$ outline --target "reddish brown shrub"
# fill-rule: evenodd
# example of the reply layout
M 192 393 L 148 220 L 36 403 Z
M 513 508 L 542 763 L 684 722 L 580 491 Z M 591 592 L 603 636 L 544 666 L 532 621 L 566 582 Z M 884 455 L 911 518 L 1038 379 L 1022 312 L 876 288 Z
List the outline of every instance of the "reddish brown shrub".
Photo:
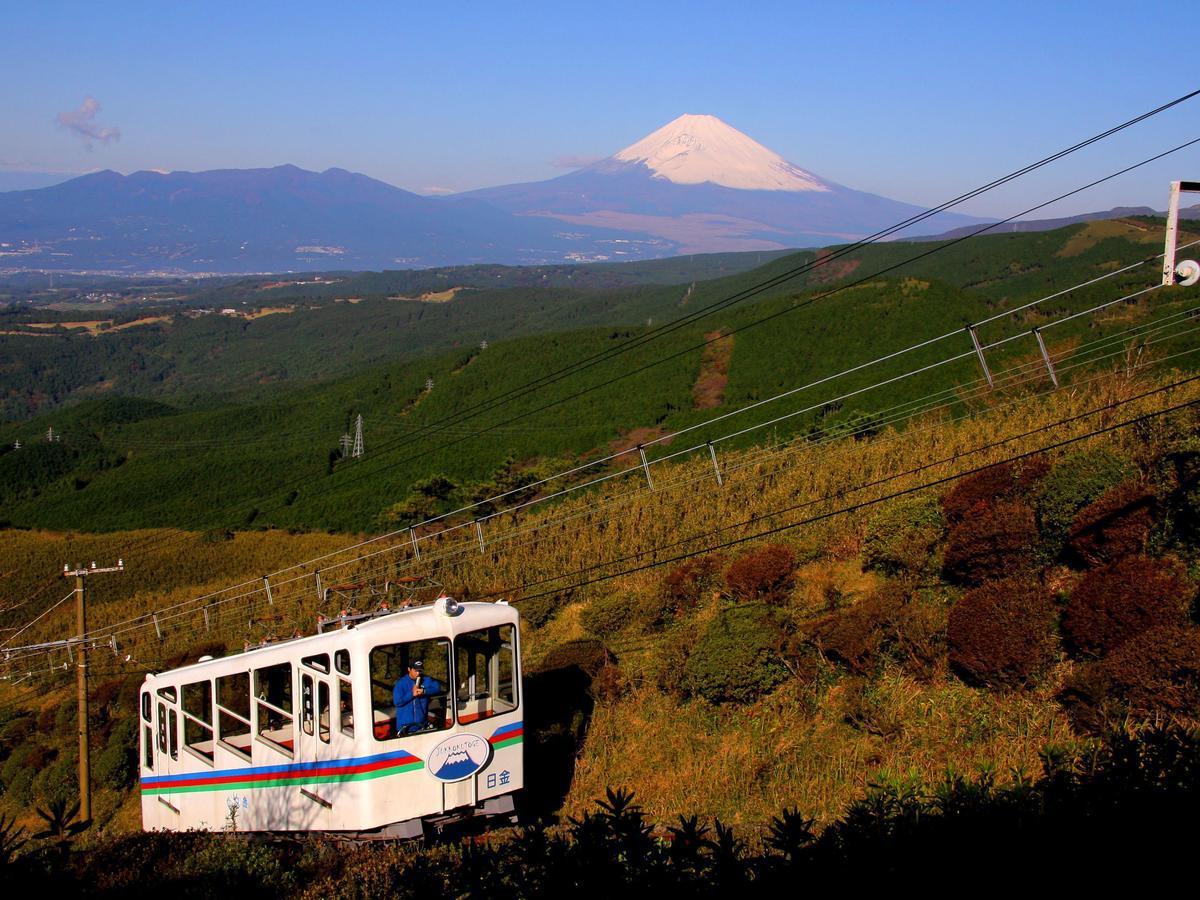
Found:
M 977 512 L 979 508 L 989 506 L 999 500 L 1012 500 L 1028 488 L 1050 469 L 1050 463 L 1045 457 L 1039 455 L 1017 464 L 1005 463 L 988 468 L 958 481 L 942 498 L 942 508 L 947 521 L 953 524 L 960 522 Z
M 939 604 L 925 602 L 912 596 L 903 583 L 890 583 L 853 606 L 822 618 L 809 627 L 806 640 L 831 661 L 842 664 L 857 674 L 868 673 L 883 654 L 893 659 L 914 676 L 924 679 L 931 678 L 944 668 L 945 655 L 944 644 L 945 622 L 944 608 Z
M 1126 482 L 1109 490 L 1096 501 L 1080 510 L 1073 521 L 1068 533 L 1068 541 L 1073 554 L 1087 565 L 1102 565 L 1132 554 L 1144 552 L 1149 533 L 1155 522 L 1156 497 L 1148 486 L 1139 482 Z
M 667 617 L 678 617 L 694 608 L 698 603 L 704 591 L 713 588 L 717 582 L 718 574 L 724 563 L 724 557 L 717 555 L 707 555 L 683 561 L 669 571 L 664 578 L 662 586 L 663 602 L 662 613 Z
M 1126 558 L 1106 567 L 1088 572 L 1073 591 L 1063 618 L 1063 628 L 1071 648 L 1079 656 L 1096 657 L 1112 651 L 1134 636 L 1155 627 L 1181 623 L 1194 593 L 1176 562 L 1136 556 Z
M 1001 580 L 991 582 L 967 592 L 949 612 L 947 631 L 950 663 L 963 678 L 974 683 L 992 686 L 1012 686 L 1032 683 L 1040 669 L 1051 661 L 1055 645 L 1055 606 L 1046 588 L 1029 575 L 1017 575 Z
M 850 607 L 823 618 L 812 624 L 808 631 L 812 643 L 831 661 L 843 664 L 856 673 L 865 673 L 871 666 L 883 641 L 887 624 L 900 608 L 902 599 L 894 593 L 885 590 L 871 595 Z
M 1033 561 L 1032 552 L 1038 540 L 1034 511 L 1027 504 L 1017 501 L 1000 501 L 991 506 L 978 506 L 972 515 L 953 527 L 948 536 L 943 565 L 945 575 L 951 580 L 963 584 L 976 585 L 1029 567 Z
M 1177 624 L 1156 627 L 1131 638 L 1104 659 L 1084 665 L 1068 681 L 1060 697 L 1076 725 L 1091 730 L 1101 730 L 1128 717 L 1143 718 L 1162 715 L 1179 716 L 1195 719 L 1200 708 L 1200 630 L 1194 626 Z
M 794 584 L 795 559 L 790 549 L 783 545 L 773 544 L 751 552 L 733 562 L 726 571 L 725 576 L 727 586 L 732 596 L 740 600 L 763 599 L 780 599 L 790 591 Z
M 603 665 L 591 681 L 590 691 L 593 697 L 604 702 L 613 702 L 628 693 L 628 680 L 618 666 L 614 664 Z

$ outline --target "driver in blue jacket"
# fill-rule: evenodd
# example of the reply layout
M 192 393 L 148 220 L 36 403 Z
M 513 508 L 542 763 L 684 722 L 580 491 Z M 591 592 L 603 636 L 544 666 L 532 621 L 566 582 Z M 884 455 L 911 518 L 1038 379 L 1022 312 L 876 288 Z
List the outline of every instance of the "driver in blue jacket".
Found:
M 439 681 L 423 674 L 423 661 L 418 659 L 410 662 L 407 673 L 398 679 L 393 689 L 393 700 L 396 711 L 396 735 L 400 736 L 418 731 L 425 730 L 428 726 L 427 716 L 430 696 L 438 695 L 444 692 L 444 687 Z

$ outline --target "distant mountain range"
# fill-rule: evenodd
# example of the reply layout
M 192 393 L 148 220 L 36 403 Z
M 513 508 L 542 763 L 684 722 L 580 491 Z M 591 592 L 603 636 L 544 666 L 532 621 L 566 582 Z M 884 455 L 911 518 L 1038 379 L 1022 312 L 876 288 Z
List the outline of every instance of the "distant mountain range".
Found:
M 267 169 L 121 174 L 109 171 L 90 174 L 48 188 L 0 194 L 0 266 L 128 271 L 253 272 L 308 270 L 405 268 L 487 262 L 526 264 L 603 257 L 612 240 L 627 236 L 599 229 L 570 227 L 551 219 L 516 216 L 478 200 L 424 197 L 339 168 L 316 173 L 288 165 Z M 676 247 L 660 240 L 631 245 L 628 259 L 671 255 Z
M 842 186 L 802 169 L 712 115 L 684 115 L 604 160 L 549 181 L 489 188 L 438 198 L 421 196 L 337 167 L 317 174 L 289 165 L 266 169 L 120 174 L 105 170 L 39 189 L 0 192 L 0 269 L 43 269 L 124 272 L 226 273 L 390 269 L 489 263 L 516 265 L 649 259 L 691 253 L 823 246 L 856 240 L 922 212 L 919 207 Z M 963 233 L 987 220 L 943 212 L 900 235 L 904 237 Z M 1028 223 L 1017 223 L 998 230 L 1038 230 Z

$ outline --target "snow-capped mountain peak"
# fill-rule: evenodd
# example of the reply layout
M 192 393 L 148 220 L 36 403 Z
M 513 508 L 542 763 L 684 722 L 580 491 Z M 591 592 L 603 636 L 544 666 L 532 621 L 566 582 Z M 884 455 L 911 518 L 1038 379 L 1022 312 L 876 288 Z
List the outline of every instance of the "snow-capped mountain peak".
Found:
M 831 189 L 816 176 L 792 164 L 756 141 L 714 116 L 685 114 L 617 153 L 612 158 L 622 162 L 644 164 L 653 171 L 655 177 L 679 184 L 700 184 L 708 182 L 736 189 L 802 192 L 825 192 Z

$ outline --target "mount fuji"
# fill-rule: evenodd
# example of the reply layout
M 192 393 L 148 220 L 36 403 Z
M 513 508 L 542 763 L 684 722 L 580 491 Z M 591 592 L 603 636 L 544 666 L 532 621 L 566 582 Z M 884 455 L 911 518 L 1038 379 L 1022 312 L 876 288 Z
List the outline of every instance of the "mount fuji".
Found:
M 548 181 L 487 188 L 456 195 L 484 201 L 516 215 L 553 218 L 577 226 L 629 231 L 674 242 L 682 253 L 815 246 L 858 239 L 922 212 L 920 207 L 842 186 L 797 166 L 713 115 L 683 115 L 606 159 Z M 903 232 L 905 237 L 936 233 L 984 221 L 960 214 L 940 213 Z

